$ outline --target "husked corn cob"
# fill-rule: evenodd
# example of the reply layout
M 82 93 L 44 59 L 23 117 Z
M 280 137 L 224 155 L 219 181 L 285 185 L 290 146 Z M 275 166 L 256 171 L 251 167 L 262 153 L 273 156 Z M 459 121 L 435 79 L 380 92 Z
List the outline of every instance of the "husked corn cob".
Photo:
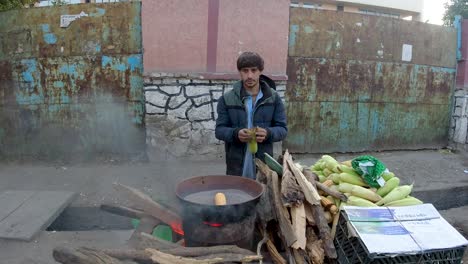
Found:
M 379 205 L 385 205 L 391 202 L 395 201 L 400 200 L 406 197 L 411 193 L 413 185 L 412 184 L 410 185 L 406 185 L 400 186 L 395 188 L 383 198 L 375 204 Z
M 383 172 L 381 176 L 385 181 L 387 181 L 395 176 L 394 173 L 390 172 Z
M 349 205 L 365 207 L 378 207 L 377 205 L 365 199 L 359 197 L 353 196 L 349 196 L 348 199 L 347 204 Z
M 350 166 L 342 165 L 338 165 L 338 168 L 341 173 L 347 173 L 355 176 L 360 177 L 358 173 Z
M 370 190 L 360 186 L 354 185 L 345 182 L 341 182 L 339 186 L 339 191 L 343 193 L 349 193 L 353 196 L 355 196 L 363 198 L 373 202 L 376 202 L 382 199 L 379 195 L 375 193 Z
M 395 188 L 399 185 L 400 181 L 401 180 L 397 177 L 393 177 L 386 181 L 385 185 L 377 190 L 377 194 L 378 194 L 383 197 L 389 193 Z
M 344 173 L 344 172 L 340 174 L 340 181 L 350 183 L 356 185 L 363 186 L 367 186 L 367 185 L 361 177 L 359 176 L 352 175 L 348 173 Z
M 423 204 L 424 203 L 420 200 L 414 197 L 410 196 L 408 196 L 408 197 L 385 204 L 385 206 L 406 206 Z

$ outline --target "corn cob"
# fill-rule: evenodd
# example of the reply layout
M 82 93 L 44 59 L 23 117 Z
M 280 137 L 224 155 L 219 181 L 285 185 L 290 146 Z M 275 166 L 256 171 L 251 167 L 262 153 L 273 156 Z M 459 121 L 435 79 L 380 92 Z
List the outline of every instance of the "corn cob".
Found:
M 329 175 L 330 178 L 330 176 L 332 177 L 332 181 L 336 184 L 339 184 L 340 180 L 340 174 L 338 173 L 331 173 L 333 174 Z
M 364 181 L 360 176 L 356 176 L 346 173 L 341 173 L 340 176 L 340 181 L 346 182 L 349 183 L 356 185 L 363 186 L 367 186 L 367 185 Z
M 420 200 L 414 197 L 410 196 L 408 196 L 408 197 L 398 200 L 388 203 L 384 206 L 402 206 L 417 205 L 422 204 L 424 203 Z
M 380 206 L 381 205 L 385 205 L 391 202 L 396 201 L 402 199 L 406 197 L 411 193 L 413 185 L 412 184 L 410 185 L 406 185 L 400 186 L 395 188 L 383 198 L 378 202 L 376 204 Z
M 383 172 L 381 176 L 385 181 L 387 181 L 395 176 L 394 173 L 390 172 Z
M 329 179 L 328 179 L 322 183 L 326 186 L 329 187 L 333 185 L 334 185 L 333 181 Z
M 355 196 L 366 199 L 373 202 L 376 202 L 382 199 L 379 195 L 375 193 L 370 190 L 360 186 L 354 185 L 345 182 L 341 182 L 338 188 L 340 192 L 345 193 L 349 193 L 353 196 Z
M 325 165 L 328 170 L 333 171 L 335 167 L 339 164 L 334 158 L 328 155 L 323 155 L 321 159 L 325 162 L 326 165 Z
M 319 179 L 319 182 L 323 183 L 324 182 L 327 180 L 326 176 L 322 175 L 318 175 Z
M 338 186 L 338 190 L 343 193 L 351 193 L 351 191 L 354 185 L 346 182 L 341 182 Z
M 327 168 L 326 167 L 323 171 L 323 175 L 328 177 L 329 175 L 333 173 L 332 171 Z
M 383 197 L 389 193 L 395 188 L 399 185 L 400 181 L 401 180 L 397 177 L 393 177 L 386 181 L 385 185 L 377 190 L 377 194 Z
M 215 205 L 219 206 L 221 205 L 225 205 L 227 204 L 226 195 L 225 197 L 224 193 L 219 192 L 215 194 L 214 201 Z
M 347 173 L 353 175 L 357 177 L 360 177 L 358 173 L 351 167 L 349 167 L 345 165 L 338 165 L 338 167 L 339 171 L 343 173 Z
M 347 166 L 349 167 L 352 167 L 352 162 L 351 164 L 352 160 L 347 160 L 340 163 Z
M 347 204 L 350 205 L 365 207 L 377 207 L 377 205 L 365 199 L 359 197 L 353 196 L 349 196 L 348 199 Z
M 327 211 L 328 211 L 331 206 L 334 205 L 334 202 L 323 196 L 321 196 L 321 204 L 323 208 Z

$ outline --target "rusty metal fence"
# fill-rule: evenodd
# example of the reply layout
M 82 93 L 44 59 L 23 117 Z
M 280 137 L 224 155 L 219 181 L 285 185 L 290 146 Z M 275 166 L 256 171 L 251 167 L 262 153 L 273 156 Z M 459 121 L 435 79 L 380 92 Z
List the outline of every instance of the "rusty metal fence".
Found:
M 141 22 L 141 2 L 126 3 L 70 5 L 16 10 L 0 13 L 0 120 L 0 155 L 1 159 L 90 160 L 101 158 L 126 159 L 145 155 L 145 146 L 143 75 Z
M 456 34 L 454 29 L 411 21 L 350 13 L 296 8 L 290 8 L 290 31 L 287 73 L 289 77 L 286 94 L 289 133 L 284 146 L 295 153 L 354 152 L 378 150 L 436 148 L 447 146 L 456 66 Z

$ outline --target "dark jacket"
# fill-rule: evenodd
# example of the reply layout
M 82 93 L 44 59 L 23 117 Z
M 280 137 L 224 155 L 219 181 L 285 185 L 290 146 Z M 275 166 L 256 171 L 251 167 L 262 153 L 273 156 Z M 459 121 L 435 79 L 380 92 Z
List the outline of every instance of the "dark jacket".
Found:
M 216 127 L 215 132 L 216 138 L 225 142 L 226 162 L 227 168 L 226 175 L 242 175 L 243 163 L 246 147 L 246 143 L 239 142 L 238 135 L 239 130 L 247 127 L 247 116 L 244 104 L 244 100 L 248 95 L 243 87 L 242 82 L 240 81 L 235 83 L 233 89 L 220 97 L 217 107 L 218 117 L 216 121 Z M 277 92 L 273 89 L 264 81 L 260 78 L 260 87 L 264 96 L 257 102 L 253 115 L 253 125 L 267 129 L 267 136 L 264 142 L 258 144 L 258 150 L 255 156 L 264 161 L 264 153 L 273 154 L 273 142 L 281 141 L 287 136 L 287 127 L 285 109 L 282 101 Z

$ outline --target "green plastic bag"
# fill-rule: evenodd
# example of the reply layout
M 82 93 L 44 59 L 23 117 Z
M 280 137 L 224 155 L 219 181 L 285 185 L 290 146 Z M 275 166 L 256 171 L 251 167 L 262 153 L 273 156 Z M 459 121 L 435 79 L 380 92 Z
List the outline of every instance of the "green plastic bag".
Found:
M 369 155 L 360 156 L 353 159 L 351 163 L 353 168 L 364 180 L 369 186 L 376 188 L 380 188 L 385 184 L 385 180 L 381 176 L 383 172 L 387 171 L 386 167 L 381 161 L 374 157 Z
M 155 237 L 168 241 L 172 242 L 173 241 L 172 234 L 172 228 L 166 225 L 160 224 L 153 229 L 152 235 Z M 135 229 L 137 228 L 140 222 L 140 220 L 136 219 L 132 219 L 132 224 Z

